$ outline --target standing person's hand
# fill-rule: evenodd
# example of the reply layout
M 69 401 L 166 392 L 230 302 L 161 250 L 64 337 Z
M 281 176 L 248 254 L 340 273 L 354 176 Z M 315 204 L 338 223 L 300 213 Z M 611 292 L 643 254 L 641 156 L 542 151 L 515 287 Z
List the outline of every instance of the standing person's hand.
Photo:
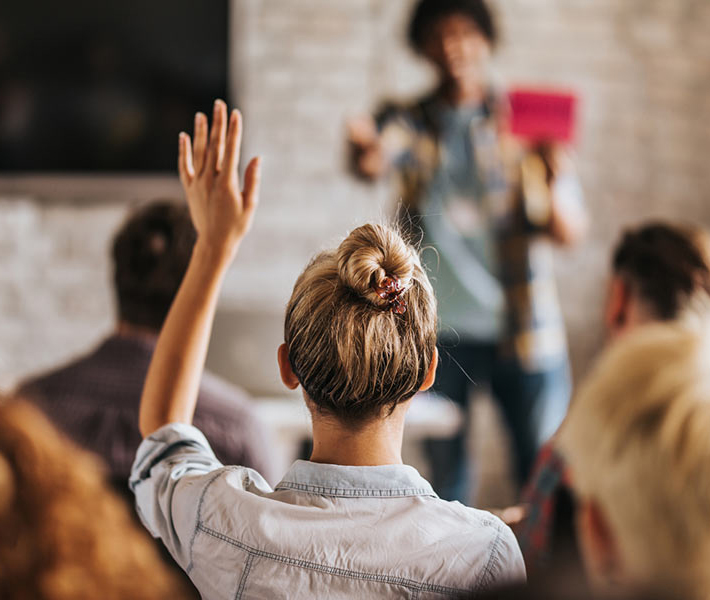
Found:
M 242 239 L 250 229 L 258 199 L 260 178 L 261 158 L 253 158 L 246 167 L 243 190 L 240 190 L 238 171 L 242 132 L 242 120 L 240 112 L 236 109 L 232 111 L 227 124 L 227 106 L 222 100 L 216 100 L 214 107 L 212 127 L 208 134 L 208 119 L 203 113 L 197 113 L 195 117 L 194 149 L 189 135 L 183 132 L 179 139 L 179 169 L 180 179 L 186 194 L 190 212 L 198 237 L 197 244 L 222 253 L 232 258 Z
M 351 149 L 351 158 L 354 171 L 359 175 L 368 179 L 376 179 L 384 174 L 389 166 L 385 151 L 375 123 L 370 115 L 354 117 L 347 122 L 347 129 L 348 139 Z
M 582 189 L 577 176 L 572 153 L 569 148 L 561 144 L 543 144 L 536 149 L 536 154 L 539 158 L 540 166 L 540 180 L 544 179 L 548 206 L 546 218 L 549 224 L 549 230 L 554 240 L 561 244 L 570 245 L 577 243 L 583 239 L 588 228 L 588 217 L 585 209 Z

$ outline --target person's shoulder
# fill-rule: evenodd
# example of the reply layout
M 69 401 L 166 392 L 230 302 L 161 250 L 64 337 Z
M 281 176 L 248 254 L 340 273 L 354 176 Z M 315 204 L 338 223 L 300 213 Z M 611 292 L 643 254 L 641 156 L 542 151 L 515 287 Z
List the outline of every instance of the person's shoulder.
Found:
M 506 563 L 523 563 L 518 543 L 511 529 L 497 516 L 488 511 L 466 506 L 458 502 L 440 500 L 437 508 L 446 526 L 451 529 L 451 535 L 457 538 L 459 542 L 466 546 L 473 544 L 479 547 L 483 552 L 491 555 L 496 561 Z M 448 517 L 443 517 L 444 513 Z
M 273 489 L 261 473 L 257 470 L 249 467 L 232 465 L 226 465 L 197 477 L 202 483 L 202 492 L 200 496 L 205 506 L 229 506 L 233 508 L 243 502 L 249 503 L 260 502 L 264 499 L 268 499 L 269 495 L 273 493 Z
M 104 355 L 105 349 L 109 347 L 114 338 L 110 337 L 101 342 L 98 346 L 69 358 L 59 365 L 29 376 L 21 381 L 16 388 L 17 395 L 24 397 L 41 397 L 46 394 L 59 393 L 66 391 L 82 390 L 87 383 L 93 383 L 95 379 L 105 377 L 106 364 L 111 364 Z
M 71 360 L 59 366 L 31 375 L 19 382 L 15 390 L 16 395 L 32 401 L 43 400 L 49 395 L 53 395 L 55 400 L 61 399 L 54 395 L 63 390 L 73 388 L 86 374 L 86 366 L 92 355 L 86 355 Z
M 19 383 L 17 387 L 18 392 L 24 390 L 32 388 L 40 388 L 49 383 L 57 381 L 64 380 L 68 374 L 72 374 L 78 370 L 81 366 L 90 357 L 87 355 L 73 358 L 61 364 L 41 371 L 28 376 Z
M 439 510 L 447 512 L 462 525 L 464 524 L 473 528 L 495 533 L 507 527 L 499 517 L 488 511 L 467 506 L 457 501 L 448 501 L 439 499 L 437 506 Z
M 394 122 L 405 122 L 413 127 L 424 126 L 426 115 L 428 110 L 435 100 L 435 96 L 432 92 L 421 97 L 402 99 L 387 99 L 382 101 L 375 112 L 375 120 L 379 128 Z

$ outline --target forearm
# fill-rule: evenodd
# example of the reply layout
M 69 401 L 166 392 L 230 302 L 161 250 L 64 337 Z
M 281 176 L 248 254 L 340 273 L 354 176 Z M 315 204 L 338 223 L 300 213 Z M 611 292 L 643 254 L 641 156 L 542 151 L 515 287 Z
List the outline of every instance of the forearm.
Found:
M 197 398 L 217 302 L 222 282 L 234 252 L 209 247 L 198 240 L 185 276 L 169 312 L 160 334 L 147 375 L 141 400 L 139 425 L 142 435 L 146 437 L 165 424 L 173 422 L 191 423 Z
M 260 177 L 260 158 L 251 159 L 245 171 L 244 189 L 240 193 L 237 172 L 241 139 L 241 114 L 235 110 L 231 112 L 228 128 L 226 104 L 218 99 L 214 106 L 213 124 L 209 135 L 206 115 L 198 112 L 195 117 L 195 145 L 193 153 L 190 136 L 182 131 L 179 137 L 178 169 L 198 237 L 187 271 L 162 328 L 144 385 L 140 408 L 139 427 L 144 438 L 167 423 L 176 422 L 191 424 L 199 389 L 218 297 L 223 279 L 241 241 L 250 228 L 257 202 Z

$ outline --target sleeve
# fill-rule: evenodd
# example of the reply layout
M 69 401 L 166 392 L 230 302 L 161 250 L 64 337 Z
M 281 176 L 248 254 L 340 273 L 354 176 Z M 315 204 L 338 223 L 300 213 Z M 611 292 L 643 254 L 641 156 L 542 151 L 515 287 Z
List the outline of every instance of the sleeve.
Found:
M 411 111 L 393 104 L 386 104 L 375 114 L 375 122 L 387 155 L 392 165 L 396 167 L 402 167 L 414 161 L 414 148 L 418 140 L 417 127 Z
M 179 423 L 165 425 L 145 439 L 140 445 L 130 474 L 129 487 L 134 493 L 138 515 L 145 526 L 154 537 L 160 538 L 177 562 L 184 568 L 189 561 L 189 546 L 197 526 L 198 509 L 207 487 L 218 475 L 223 465 L 218 461 L 203 434 L 195 426 Z

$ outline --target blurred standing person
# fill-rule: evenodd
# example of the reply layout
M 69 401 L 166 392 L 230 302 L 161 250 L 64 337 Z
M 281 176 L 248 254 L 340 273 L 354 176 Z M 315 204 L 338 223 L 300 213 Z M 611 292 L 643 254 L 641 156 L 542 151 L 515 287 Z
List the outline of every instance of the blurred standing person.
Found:
M 581 192 L 570 161 L 561 148 L 548 147 L 542 152 L 544 204 L 540 211 L 540 194 L 520 187 L 523 150 L 505 134 L 506 104 L 490 83 L 487 66 L 498 37 L 494 17 L 483 0 L 419 0 L 409 26 L 409 40 L 413 48 L 436 68 L 440 82 L 431 94 L 408 106 L 388 106 L 375 117 L 353 119 L 348 126 L 355 170 L 359 175 L 373 180 L 395 171 L 402 185 L 403 207 L 408 225 L 421 229 L 423 245 L 437 250 L 424 254 L 438 298 L 440 323 L 439 341 L 441 356 L 436 389 L 466 409 L 472 384 L 488 383 L 513 435 L 518 482 L 524 481 L 540 445 L 555 431 L 566 411 L 570 386 L 564 326 L 556 294 L 550 241 L 571 245 L 582 237 L 586 228 L 586 216 L 581 200 Z M 469 499 L 469 470 L 464 429 L 451 440 L 428 440 L 427 447 L 435 489 L 445 499 L 465 501 Z
M 119 492 L 129 497 L 127 482 L 135 453 L 142 439 L 137 426 L 139 403 L 144 381 L 160 329 L 189 263 L 196 237 L 187 208 L 170 201 L 155 201 L 133 212 L 113 240 L 112 254 L 119 321 L 115 331 L 91 353 L 51 372 L 29 380 L 20 386 L 19 395 L 32 401 L 65 433 L 76 443 L 102 457 L 107 463 L 111 479 Z M 206 372 L 200 384 L 200 403 L 194 419 L 209 435 L 217 455 L 226 461 L 247 465 L 260 470 L 267 479 L 275 477 L 273 454 L 265 429 L 257 418 L 246 392 Z

